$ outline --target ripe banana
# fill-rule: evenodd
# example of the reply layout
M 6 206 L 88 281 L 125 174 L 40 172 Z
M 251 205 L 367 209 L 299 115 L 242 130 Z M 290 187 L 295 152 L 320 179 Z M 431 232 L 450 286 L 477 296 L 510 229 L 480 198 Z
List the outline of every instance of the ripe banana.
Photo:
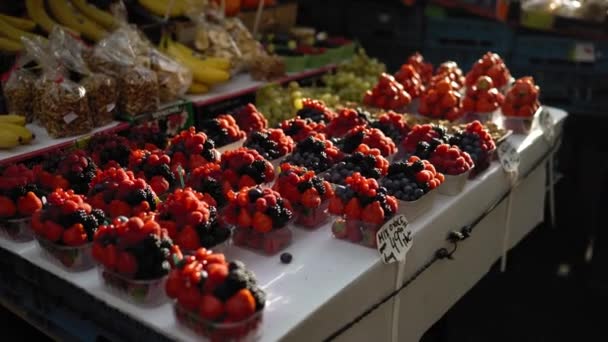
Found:
M 95 22 L 99 24 L 108 30 L 112 30 L 118 26 L 112 14 L 100 9 L 84 0 L 72 0 L 73 5 L 79 10 L 86 16 Z
M 0 114 L 0 123 L 8 123 L 23 126 L 25 126 L 26 122 L 26 118 L 23 116 L 15 114 Z
M 194 82 L 192 82 L 190 88 L 189 86 L 188 93 L 191 94 L 203 94 L 208 92 L 209 91 L 209 87 L 206 85 L 202 83 Z
M 0 126 L 0 149 L 8 149 L 13 148 L 19 145 L 20 143 L 20 138 L 18 135 L 11 131 Z
M 96 23 L 90 20 L 79 12 L 66 0 L 53 0 L 48 2 L 49 8 L 54 17 L 62 24 L 72 29 L 81 33 L 85 37 L 94 41 L 99 41 L 108 33 L 105 29 Z
M 181 53 L 185 57 L 192 57 L 200 60 L 204 64 L 214 68 L 226 71 L 229 71 L 231 67 L 230 62 L 228 59 L 217 57 L 209 57 L 201 58 L 197 57 L 197 52 L 186 46 L 178 42 L 168 40 L 166 44 L 174 46 L 172 47 Z
M 58 25 L 48 14 L 45 9 L 45 0 L 26 0 L 26 7 L 28 15 L 34 22 L 42 28 L 45 32 L 50 33 L 55 25 Z
M 24 18 L 17 17 L 1 14 L 0 15 L 0 19 L 4 20 L 10 24 L 22 30 L 28 31 L 32 31 L 36 28 L 36 24 L 34 21 Z
M 137 2 L 144 8 L 150 12 L 158 16 L 163 17 L 166 15 L 167 9 L 172 1 L 173 1 L 173 6 L 169 13 L 169 17 L 171 18 L 179 16 L 184 15 L 185 9 L 185 1 L 175 0 L 140 0 Z
M 208 66 L 202 60 L 192 56 L 185 56 L 171 44 L 167 44 L 165 52 L 172 57 L 192 71 L 194 80 L 198 82 L 210 85 L 226 82 L 230 78 L 230 74 L 228 72 Z
M 20 41 L 22 37 L 26 37 L 31 39 L 37 36 L 39 36 L 35 34 L 30 32 L 24 31 L 13 26 L 6 21 L 0 18 L 0 35 L 16 41 Z
M 0 37 L 0 51 L 12 53 L 21 52 L 19 51 L 23 50 L 23 46 L 21 42 L 20 41 L 16 41 L 8 38 L 2 37 Z
M 0 136 L 8 132 L 18 137 L 19 144 L 27 144 L 31 142 L 34 138 L 33 133 L 26 128 L 22 126 L 9 123 L 0 123 Z

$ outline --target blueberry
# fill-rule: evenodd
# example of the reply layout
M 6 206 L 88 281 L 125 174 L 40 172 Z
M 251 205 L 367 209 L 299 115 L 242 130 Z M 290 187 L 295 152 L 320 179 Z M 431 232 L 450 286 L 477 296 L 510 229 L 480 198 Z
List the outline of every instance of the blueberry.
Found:
M 291 254 L 286 252 L 280 255 L 280 259 L 282 263 L 287 264 L 291 263 L 291 262 L 293 258 Z

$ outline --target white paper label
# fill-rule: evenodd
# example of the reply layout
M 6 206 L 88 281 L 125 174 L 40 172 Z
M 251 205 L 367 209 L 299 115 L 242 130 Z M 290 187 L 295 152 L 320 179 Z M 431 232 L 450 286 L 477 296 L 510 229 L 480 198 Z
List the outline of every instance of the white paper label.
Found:
M 113 111 L 116 105 L 115 103 L 111 103 L 106 106 L 106 112 L 108 112 L 108 113 Z
M 517 173 L 520 162 L 520 155 L 516 148 L 507 140 L 500 144 L 497 151 L 500 162 L 505 172 L 510 173 Z
M 67 125 L 68 124 L 69 124 L 78 118 L 78 115 L 73 112 L 69 112 L 71 113 L 66 114 L 63 118 Z
M 551 117 L 550 111 L 544 108 L 543 109 L 539 115 L 539 123 L 545 137 L 547 141 L 552 141 L 554 136 L 554 121 L 552 115 Z
M 574 53 L 573 57 L 574 61 L 579 62 L 595 62 L 596 58 L 594 44 L 592 43 L 576 43 L 574 50 Z
M 379 230 L 376 235 L 377 248 L 381 256 L 382 260 L 386 265 L 397 261 L 404 261 L 407 253 L 413 245 L 413 235 L 412 231 L 407 229 L 408 222 L 404 215 L 397 215 L 382 226 Z

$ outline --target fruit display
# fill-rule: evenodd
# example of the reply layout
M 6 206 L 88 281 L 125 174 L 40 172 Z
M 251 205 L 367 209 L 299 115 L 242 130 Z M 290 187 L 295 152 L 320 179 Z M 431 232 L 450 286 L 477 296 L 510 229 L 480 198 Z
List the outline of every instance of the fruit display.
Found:
M 150 122 L 145 124 L 137 125 L 131 127 L 128 133 L 128 138 L 133 148 L 138 149 L 156 150 L 157 149 L 166 149 L 168 142 L 167 133 L 160 129 L 158 122 Z
M 248 341 L 256 336 L 263 317 L 263 310 L 266 304 L 266 294 L 257 283 L 255 276 L 241 261 L 226 261 L 225 256 L 202 248 L 198 250 L 192 256 L 185 256 L 176 248 L 173 254 L 176 264 L 169 274 L 165 288 L 168 297 L 175 300 L 175 312 L 177 320 L 182 324 L 206 338 L 212 341 Z
M 190 172 L 185 186 L 187 186 L 200 193 L 211 196 L 215 202 L 215 206 L 222 209 L 227 203 L 227 199 L 223 188 L 222 173 L 220 163 L 207 163 L 196 168 Z M 213 204 L 211 200 L 207 200 L 208 203 Z
M 482 171 L 488 167 L 494 152 L 496 148 L 496 144 L 490 135 L 484 127 L 479 121 L 474 121 L 466 126 L 466 128 L 462 131 L 458 132 L 449 138 L 449 144 L 458 146 L 463 151 L 469 154 L 474 163 L 475 166 L 473 175 Z
M 346 108 L 339 110 L 335 118 L 330 121 L 327 125 L 325 131 L 328 137 L 337 138 L 344 136 L 349 130 L 358 126 L 367 125 L 369 122 L 368 114 L 361 110 L 355 109 Z
M 101 133 L 92 137 L 88 143 L 87 150 L 95 164 L 100 168 L 103 169 L 110 167 L 115 167 L 128 166 L 131 153 L 129 140 L 124 137 L 114 134 Z
M 302 108 L 297 111 L 296 116 L 305 119 L 310 119 L 315 122 L 319 123 L 320 122 L 328 123 L 335 117 L 335 113 L 326 107 L 324 102 L 308 98 L 302 99 Z
M 284 133 L 282 129 L 266 129 L 264 130 L 252 132 L 244 143 L 244 147 L 255 150 L 261 154 L 266 160 L 273 161 L 285 156 L 293 151 L 295 144 L 292 138 Z
M 84 196 L 76 194 L 71 190 L 58 189 L 47 197 L 47 204 L 41 209 L 36 211 L 32 216 L 32 228 L 41 247 L 54 259 L 70 270 L 78 271 L 88 269 L 95 266 L 90 253 L 93 239 L 98 227 L 106 221 L 106 217 L 103 211 L 98 209 L 93 209 L 91 205 L 86 202 Z
M 13 114 L 0 115 L 0 150 L 5 149 L 11 149 L 21 145 L 26 145 L 31 143 L 35 139 L 35 135 L 26 127 L 26 117 L 24 116 Z
M 363 102 L 366 105 L 387 110 L 405 110 L 405 107 L 410 104 L 412 97 L 408 92 L 404 90 L 404 86 L 400 83 L 396 81 L 394 77 L 388 74 L 384 73 L 379 77 L 378 83 L 370 90 L 366 91 Z
M 508 85 L 511 78 L 510 72 L 502 59 L 497 53 L 488 52 L 476 61 L 472 68 L 466 75 L 466 86 L 470 87 L 476 84 L 481 76 L 487 76 L 491 78 L 494 86 L 500 89 Z
M 206 163 L 211 162 L 219 161 L 220 156 L 219 152 L 215 149 L 215 145 L 213 141 L 209 139 L 205 133 L 196 131 L 194 127 L 182 131 L 171 139 L 169 146 L 165 149 L 165 153 L 171 157 L 172 168 L 180 166 L 187 171 L 191 170 Z
M 86 195 L 90 189 L 90 183 L 97 174 L 98 170 L 95 163 L 85 150 L 77 150 L 69 151 L 59 154 L 50 155 L 46 157 L 39 167 L 34 167 L 38 175 L 38 183 L 45 188 L 52 190 L 57 189 L 57 176 L 62 177 L 69 184 L 69 188 L 78 194 Z
M 403 64 L 394 76 L 395 80 L 402 85 L 404 90 L 413 98 L 419 97 L 425 89 L 423 81 L 421 77 L 418 73 L 413 65 L 407 64 Z
M 450 81 L 448 77 L 444 77 L 432 85 L 421 95 L 418 111 L 421 115 L 436 119 L 445 119 L 451 121 L 458 119 L 462 113 L 461 108 L 461 100 L 462 96 L 458 89 L 454 87 L 455 81 Z
M 445 175 L 457 175 L 465 173 L 472 169 L 474 165 L 474 163 L 471 157 L 468 153 L 463 151 L 456 145 L 451 146 L 448 144 L 439 144 L 431 154 L 428 161 L 434 166 L 437 172 L 441 172 Z
M 149 183 L 152 189 L 156 194 L 161 195 L 167 192 L 177 184 L 177 177 L 171 169 L 171 158 L 161 150 L 147 151 L 149 150 L 133 150 L 130 156 L 129 161 L 128 168 L 133 171 L 135 177 L 144 179 Z
M 339 65 L 336 73 L 324 75 L 322 79 L 329 91 L 329 92 L 338 95 L 341 100 L 355 102 L 362 102 L 364 93 L 372 87 L 377 81 L 379 76 L 386 71 L 386 66 L 375 59 L 368 56 L 363 49 L 359 49 L 357 54 L 348 61 Z
M 281 196 L 289 201 L 293 208 L 295 216 L 295 224 L 307 228 L 316 228 L 326 222 L 329 216 L 327 210 L 329 200 L 333 197 L 334 193 L 332 186 L 322 178 L 316 175 L 314 171 L 310 171 L 303 167 L 291 165 L 287 163 L 283 163 L 280 167 L 281 172 L 273 186 L 273 190 L 277 191 Z
M 167 197 L 167 199 L 159 204 L 157 220 L 163 229 L 165 228 L 173 242 L 183 250 L 192 251 L 201 247 L 208 248 L 220 245 L 228 240 L 230 236 L 230 231 L 225 225 L 220 222 L 217 208 L 213 205 L 215 201 L 208 195 L 197 192 L 190 188 L 177 189 Z
M 264 115 L 258 111 L 256 107 L 252 104 L 248 104 L 232 113 L 238 125 L 241 129 L 247 133 L 264 129 L 268 127 L 268 122 Z
M 490 76 L 480 76 L 475 83 L 468 87 L 464 98 L 462 102 L 462 110 L 466 113 L 490 113 L 498 109 L 504 103 L 504 95 L 499 92 Z
M 448 137 L 446 128 L 438 125 L 424 124 L 420 125 L 418 124 L 413 126 L 410 131 L 403 140 L 400 145 L 400 154 L 408 155 L 417 152 L 418 146 L 420 142 L 425 142 L 435 146 L 447 142 Z
M 156 194 L 143 178 L 135 178 L 133 171 L 126 171 L 122 169 L 111 167 L 99 173 L 91 182 L 90 190 L 88 194 L 87 201 L 93 208 L 102 210 L 111 218 L 115 218 L 119 216 L 125 216 L 129 217 L 134 216 L 142 212 L 152 211 L 156 209 L 157 201 Z
M 436 171 L 434 166 L 429 162 L 413 155 L 406 161 L 399 161 L 390 165 L 386 176 L 379 183 L 386 188 L 389 194 L 402 201 L 416 201 L 430 191 L 438 187 L 444 180 L 444 175 Z
M 9 166 L 0 173 L 0 232 L 5 236 L 12 240 L 21 242 L 30 241 L 33 237 L 30 225 L 31 217 L 33 213 L 42 208 L 42 202 L 40 198 L 45 194 L 36 184 L 37 177 L 34 171 L 21 164 Z
M 376 233 L 384 223 L 397 213 L 398 207 L 397 199 L 387 194 L 387 189 L 379 185 L 377 180 L 365 178 L 360 173 L 355 173 L 345 179 L 346 186 L 337 187 L 335 191 L 335 195 L 330 201 L 329 208 L 329 212 L 334 215 L 340 216 L 332 225 L 332 232 L 335 237 L 374 248 L 376 247 Z
M 432 64 L 425 61 L 423 56 L 417 52 L 408 57 L 407 64 L 413 67 L 420 77 L 423 84 L 428 84 L 433 76 L 433 72 L 434 68 Z
M 275 174 L 272 164 L 263 157 L 260 153 L 255 150 L 242 147 L 237 149 L 224 152 L 221 157 L 221 166 L 223 183 L 225 181 L 224 189 L 230 188 L 236 190 L 261 184 L 270 182 L 274 180 Z
M 383 157 L 387 157 L 396 153 L 396 146 L 392 139 L 384 135 L 384 134 L 380 129 L 374 128 L 368 128 L 365 126 L 357 126 L 348 131 L 340 141 L 338 145 L 344 153 L 353 153 L 360 145 L 364 144 L 371 148 L 378 149 Z
M 315 136 L 325 131 L 326 127 L 324 123 L 317 123 L 309 119 L 293 118 L 295 119 L 286 120 L 280 123 L 279 127 L 286 135 L 291 137 L 296 143 L 300 142 L 311 136 Z
M 199 125 L 201 129 L 207 136 L 210 139 L 214 142 L 216 147 L 222 147 L 238 141 L 245 138 L 246 133 L 240 129 L 235 120 L 230 114 L 222 114 L 215 118 L 203 120 Z
M 292 240 L 292 233 L 288 225 L 289 221 L 293 218 L 293 210 L 289 201 L 281 197 L 279 193 L 269 188 L 247 187 L 236 193 L 232 193 L 229 197 L 230 202 L 225 211 L 225 218 L 226 222 L 235 226 L 232 240 L 235 245 L 245 247 L 271 255 L 275 254 L 289 245 Z
M 503 104 L 501 108 L 504 116 L 525 118 L 533 116 L 541 105 L 538 100 L 540 91 L 539 87 L 534 83 L 534 79 L 528 76 L 517 79 L 507 93 Z
M 58 0 L 48 2 L 48 8 L 53 16 L 58 22 L 74 31 L 78 32 L 83 36 L 93 41 L 100 41 L 107 33 L 105 28 L 81 13 L 70 1 L 66 0 Z
M 131 218 L 123 217 L 115 218 L 111 224 L 104 224 L 100 225 L 95 235 L 91 253 L 94 259 L 101 265 L 100 272 L 101 277 L 107 286 L 121 296 L 137 304 L 153 305 L 161 303 L 164 296 L 163 278 L 168 274 L 170 267 L 168 259 L 173 244 L 166 231 L 155 221 L 155 213 L 142 213 Z
M 343 158 L 343 154 L 331 141 L 326 139 L 323 135 L 318 135 L 314 136 L 310 136 L 297 144 L 292 154 L 285 159 L 284 161 L 294 165 L 303 166 L 317 173 L 325 171 L 341 160 Z
M 444 80 L 448 81 L 453 89 L 458 90 L 464 87 L 465 83 L 465 78 L 463 75 L 462 71 L 456 62 L 452 61 L 447 61 L 441 64 L 440 64 L 435 73 L 428 84 L 433 87 L 438 83 Z
M 355 173 L 360 173 L 363 177 L 377 179 L 385 175 L 388 169 L 389 163 L 382 155 L 380 151 L 375 148 L 371 148 L 364 144 L 358 146 L 356 150 L 351 154 L 346 156 L 343 160 L 339 162 L 322 175 L 324 178 L 334 184 L 341 184 L 344 185 L 345 178 Z
M 371 127 L 378 129 L 383 132 L 386 137 L 390 138 L 393 142 L 397 143 L 401 142 L 408 132 L 409 132 L 410 128 L 403 115 L 392 111 L 388 111 L 388 112 L 380 114 L 377 119 L 371 123 Z

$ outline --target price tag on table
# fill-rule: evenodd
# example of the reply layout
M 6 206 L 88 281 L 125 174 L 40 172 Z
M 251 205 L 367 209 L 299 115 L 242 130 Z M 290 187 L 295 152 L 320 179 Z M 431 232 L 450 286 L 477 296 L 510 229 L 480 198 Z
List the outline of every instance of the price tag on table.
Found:
M 545 108 L 543 108 L 540 114 L 538 119 L 544 136 L 547 141 L 552 142 L 554 137 L 554 121 L 552 116 L 551 115 L 549 110 Z
M 413 243 L 413 234 L 411 230 L 407 229 L 408 223 L 404 215 L 397 215 L 382 226 L 376 235 L 378 250 L 384 263 L 388 264 L 399 261 L 404 261 L 407 253 L 410 249 Z
M 574 49 L 572 57 L 574 61 L 579 62 L 595 62 L 596 58 L 595 52 L 595 48 L 593 43 L 576 43 Z
M 497 152 L 500 162 L 505 172 L 517 175 L 520 162 L 520 155 L 516 148 L 511 144 L 508 139 L 498 146 Z

